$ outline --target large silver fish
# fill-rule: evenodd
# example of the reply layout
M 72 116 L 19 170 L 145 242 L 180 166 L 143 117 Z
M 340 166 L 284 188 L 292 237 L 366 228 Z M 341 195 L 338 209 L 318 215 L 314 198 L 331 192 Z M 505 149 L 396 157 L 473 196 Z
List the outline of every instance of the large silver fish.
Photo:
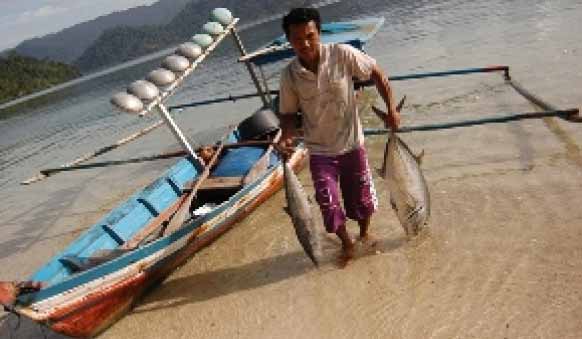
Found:
M 288 163 L 284 161 L 284 175 L 285 189 L 287 204 L 287 212 L 290 216 L 295 229 L 296 235 L 305 252 L 313 262 L 316 267 L 319 267 L 319 262 L 317 258 L 320 250 L 320 246 L 316 228 L 315 220 L 312 213 L 311 204 L 299 180 Z
M 414 155 L 410 149 L 398 136 L 394 131 L 390 130 L 383 161 L 382 175 L 387 181 L 389 185 L 390 197 L 391 204 L 407 236 L 410 237 L 417 235 L 423 226 L 428 223 L 430 215 L 430 197 L 428 187 L 425 179 L 420 167 L 423 152 L 419 155 Z M 372 107 L 375 113 L 381 117 L 387 114 L 375 107 Z

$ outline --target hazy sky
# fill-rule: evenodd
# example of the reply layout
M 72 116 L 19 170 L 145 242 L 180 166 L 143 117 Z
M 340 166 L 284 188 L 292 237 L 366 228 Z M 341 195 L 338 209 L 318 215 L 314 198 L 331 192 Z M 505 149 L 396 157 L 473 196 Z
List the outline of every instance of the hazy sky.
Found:
M 80 22 L 86 21 L 112 12 L 142 5 L 151 5 L 158 0 L 0 0 L 0 32 L 2 32 L 0 40 L 0 50 L 16 46 L 19 42 L 33 37 L 55 32 Z

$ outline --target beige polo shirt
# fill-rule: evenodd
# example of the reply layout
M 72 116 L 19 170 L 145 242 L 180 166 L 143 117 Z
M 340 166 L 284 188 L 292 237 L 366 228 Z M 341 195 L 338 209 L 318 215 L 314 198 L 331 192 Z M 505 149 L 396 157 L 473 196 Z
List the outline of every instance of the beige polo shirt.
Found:
M 363 144 L 364 138 L 354 94 L 353 78 L 368 80 L 376 63 L 374 59 L 349 45 L 341 44 L 320 44 L 320 59 L 317 75 L 305 69 L 296 57 L 283 71 L 280 80 L 280 100 L 279 109 L 282 114 L 291 114 L 301 111 L 303 115 L 303 124 L 306 146 L 312 154 L 336 155 L 348 152 Z

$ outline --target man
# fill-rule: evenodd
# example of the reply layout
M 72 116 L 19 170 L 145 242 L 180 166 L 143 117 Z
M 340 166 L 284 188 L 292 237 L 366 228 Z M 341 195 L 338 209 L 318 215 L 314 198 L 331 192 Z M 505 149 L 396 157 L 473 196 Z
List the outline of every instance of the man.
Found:
M 280 101 L 281 125 L 283 132 L 279 147 L 285 153 L 292 152 L 292 139 L 296 135 L 295 112 L 302 111 L 305 144 L 310 153 L 310 168 L 318 202 L 327 232 L 336 234 L 342 242 L 342 264 L 346 264 L 353 257 L 354 245 L 346 229 L 346 217 L 357 221 L 360 228 L 360 239 L 363 243 L 369 240 L 368 230 L 371 216 L 377 205 L 366 154 L 363 132 L 358 114 L 353 79 L 373 80 L 388 109 L 385 125 L 394 128 L 398 127 L 400 119 L 388 80 L 373 58 L 348 45 L 338 44 L 322 44 L 320 40 L 321 20 L 317 10 L 310 8 L 294 8 L 283 18 L 283 29 L 297 57 L 282 71 L 280 83 Z M 345 212 L 339 204 L 338 183 L 341 188 Z

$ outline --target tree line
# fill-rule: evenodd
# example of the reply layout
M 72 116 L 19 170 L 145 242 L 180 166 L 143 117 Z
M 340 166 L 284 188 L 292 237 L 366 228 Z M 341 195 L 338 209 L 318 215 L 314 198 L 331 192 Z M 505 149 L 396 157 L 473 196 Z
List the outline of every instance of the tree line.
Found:
M 41 60 L 20 55 L 13 51 L 8 53 L 4 56 L 0 56 L 0 102 L 4 102 L 53 86 L 80 76 L 79 70 L 75 67 L 63 63 L 47 60 Z

